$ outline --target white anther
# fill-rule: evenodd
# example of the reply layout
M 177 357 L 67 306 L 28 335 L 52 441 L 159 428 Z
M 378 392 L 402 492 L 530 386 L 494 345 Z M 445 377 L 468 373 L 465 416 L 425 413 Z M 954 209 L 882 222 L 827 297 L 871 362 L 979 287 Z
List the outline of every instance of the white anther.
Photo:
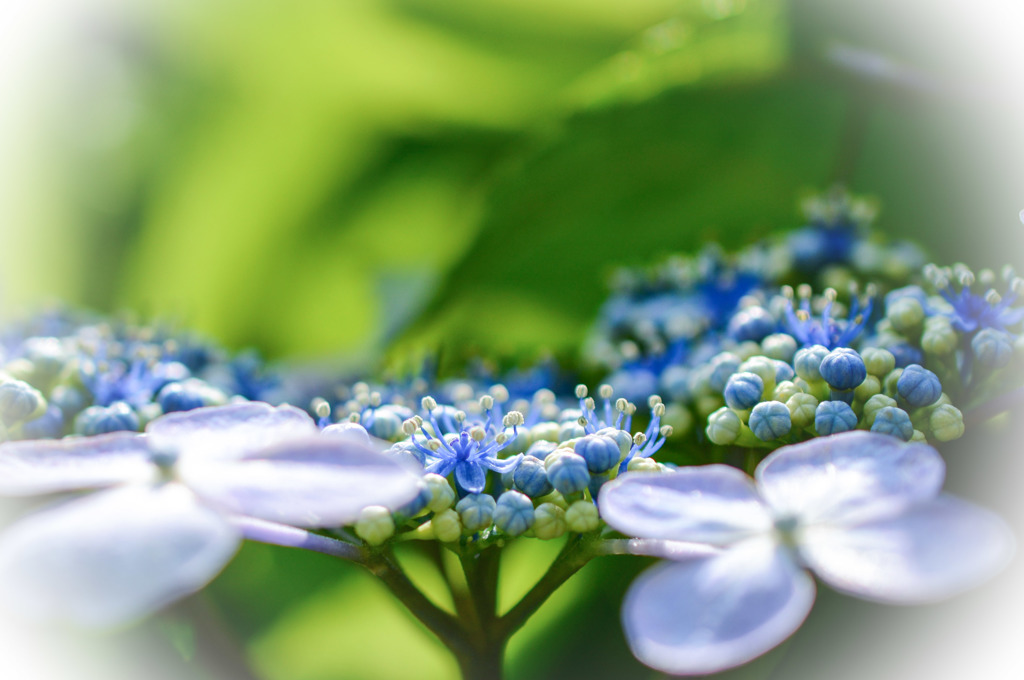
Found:
M 633 437 L 633 441 L 636 446 L 642 446 L 646 441 L 646 435 L 642 432 L 636 432 Z
M 664 416 L 666 408 L 663 403 L 659 403 L 653 406 L 652 412 L 654 416 L 659 418 Z
M 476 426 L 470 429 L 470 434 L 471 438 L 478 442 L 483 441 L 486 437 L 486 431 L 482 427 Z
M 612 386 L 608 384 L 602 384 L 599 388 L 599 396 L 604 399 L 610 399 L 613 395 L 614 391 Z
M 421 405 L 423 409 L 429 413 L 437 408 L 437 402 L 433 397 L 429 396 L 424 396 L 421 401 Z
M 665 425 L 660 428 L 659 432 L 663 438 L 671 437 L 674 431 L 673 427 L 669 425 Z
M 382 398 L 379 392 L 374 391 L 370 393 L 369 398 L 369 403 L 374 409 L 380 406 L 382 402 Z
M 649 396 L 648 403 L 649 407 L 653 409 L 658 404 L 662 403 L 662 400 L 660 396 L 656 394 Z
M 575 393 L 577 398 L 580 399 L 587 397 L 588 393 L 588 389 L 586 385 L 580 384 L 575 387 Z
M 489 392 L 495 401 L 500 404 L 508 401 L 509 397 L 509 393 L 506 387 L 501 384 L 495 384 L 490 388 Z
M 490 394 L 481 396 L 479 402 L 482 409 L 487 410 L 491 410 L 494 405 L 494 398 Z

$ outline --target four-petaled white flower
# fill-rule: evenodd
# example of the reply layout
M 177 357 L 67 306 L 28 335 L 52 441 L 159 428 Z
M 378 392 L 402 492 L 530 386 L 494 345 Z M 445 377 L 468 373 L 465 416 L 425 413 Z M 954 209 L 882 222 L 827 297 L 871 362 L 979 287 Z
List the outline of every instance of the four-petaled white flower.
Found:
M 250 402 L 170 414 L 150 422 L 144 434 L 122 432 L 92 437 L 13 442 L 0 445 L 0 494 L 22 496 L 103 487 L 114 487 L 30 516 L 0 535 L 0 602 L 33 618 L 104 627 L 133 620 L 203 587 L 224 567 L 238 549 L 243 535 L 232 519 L 241 516 L 299 527 L 330 527 L 354 523 L 362 509 L 373 504 L 395 508 L 413 499 L 419 491 L 419 477 L 357 438 L 322 436 L 309 416 L 297 408 Z
M 805 568 L 839 591 L 870 600 L 896 604 L 931 602 L 974 586 L 1003 568 L 1013 552 L 1013 541 L 1007 526 L 990 512 L 941 493 L 945 465 L 935 450 L 922 444 L 905 444 L 889 436 L 860 431 L 820 438 L 774 451 L 756 468 L 756 482 L 738 470 L 722 465 L 682 468 L 666 475 L 628 474 L 604 486 L 599 497 L 600 512 L 609 525 L 628 536 L 658 540 L 661 556 L 671 556 L 671 547 L 682 542 L 717 547 L 713 555 L 692 560 L 663 563 L 644 573 L 631 587 L 623 606 L 623 625 L 634 655 L 650 666 L 674 674 L 706 674 L 742 664 L 773 648 L 796 630 L 808 614 L 815 598 L 815 582 Z

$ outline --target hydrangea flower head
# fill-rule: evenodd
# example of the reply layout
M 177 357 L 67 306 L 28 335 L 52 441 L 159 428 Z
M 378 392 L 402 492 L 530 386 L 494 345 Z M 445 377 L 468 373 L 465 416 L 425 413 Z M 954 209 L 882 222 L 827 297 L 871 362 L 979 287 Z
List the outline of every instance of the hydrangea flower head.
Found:
M 243 537 L 231 518 L 243 516 L 300 527 L 327 527 L 352 524 L 366 506 L 398 507 L 418 494 L 419 477 L 367 445 L 344 439 L 321 436 L 311 418 L 296 408 L 251 402 L 171 414 L 150 422 L 144 434 L 121 432 L 93 437 L 13 442 L 0 445 L 0 494 L 20 496 L 112 487 L 28 517 L 0 535 L 0 600 L 32 618 L 106 627 L 138 618 L 207 584 L 233 556 Z
M 985 510 L 941 493 L 945 466 L 935 450 L 923 444 L 905 444 L 893 438 L 857 430 L 778 449 L 758 466 L 754 481 L 735 468 L 719 465 L 683 468 L 669 474 L 629 474 L 604 485 L 598 507 L 609 525 L 622 533 L 662 544 L 660 554 L 671 555 L 673 546 L 696 543 L 718 549 L 714 555 L 693 560 L 662 563 L 642 575 L 631 587 L 623 607 L 623 625 L 635 656 L 652 667 L 674 674 L 712 673 L 747 662 L 782 642 L 800 626 L 812 607 L 816 590 L 810 572 L 840 591 L 866 599 L 895 604 L 925 603 L 944 598 L 980 583 L 1004 566 L 1012 553 L 1013 539 L 1003 522 Z

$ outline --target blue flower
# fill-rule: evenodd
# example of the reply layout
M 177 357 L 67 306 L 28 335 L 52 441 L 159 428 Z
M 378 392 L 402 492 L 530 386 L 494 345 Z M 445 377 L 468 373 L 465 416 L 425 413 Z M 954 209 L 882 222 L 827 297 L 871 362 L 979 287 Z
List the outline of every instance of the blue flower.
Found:
M 1024 290 L 1024 279 L 1018 278 L 1010 268 L 1004 272 L 1005 287 L 1002 293 L 996 291 L 994 276 L 986 274 L 982 283 L 988 287 L 982 294 L 973 291 L 977 278 L 965 265 L 957 265 L 952 268 L 938 268 L 933 264 L 925 268 L 925 273 L 950 308 L 939 312 L 949 317 L 957 330 L 966 333 L 973 333 L 981 329 L 990 328 L 1009 333 L 1024 320 L 1024 306 L 1015 306 Z
M 498 459 L 497 454 L 511 443 L 518 434 L 518 426 L 524 423 L 523 414 L 512 410 L 504 416 L 501 429 L 496 428 L 490 418 L 483 424 L 468 422 L 456 424 L 453 417 L 445 413 L 431 397 L 423 399 L 423 406 L 435 434 L 426 431 L 422 418 L 417 426 L 424 437 L 422 441 L 415 439 L 415 429 L 410 428 L 408 433 L 416 447 L 432 460 L 427 463 L 426 471 L 446 477 L 454 471 L 457 485 L 467 493 L 481 493 L 486 485 L 486 471 L 491 470 L 501 474 L 514 470 L 522 458 L 522 453 L 508 459 Z M 443 428 L 438 419 L 438 412 L 447 422 L 447 429 Z
M 866 599 L 899 604 L 924 603 L 944 598 L 982 582 L 1005 566 L 1013 552 L 1010 531 L 1000 519 L 985 510 L 940 493 L 945 468 L 936 450 L 924 445 L 907 445 L 888 437 L 862 432 L 850 432 L 782 448 L 769 455 L 757 468 L 755 482 L 736 469 L 722 465 L 691 467 L 660 475 L 625 475 L 603 486 L 598 502 L 601 515 L 611 527 L 630 537 L 645 539 L 634 543 L 635 551 L 670 559 L 642 574 L 631 586 L 623 606 L 623 624 L 632 652 L 643 662 L 666 673 L 688 675 L 713 673 L 747 662 L 781 643 L 801 625 L 816 599 L 814 580 L 805 568 L 843 592 Z
M 863 332 L 871 316 L 874 296 L 870 289 L 864 300 L 853 294 L 850 312 L 846 319 L 832 319 L 832 312 L 837 296 L 835 289 L 827 289 L 824 294 L 824 303 L 820 318 L 816 318 L 812 312 L 812 300 L 809 286 L 800 286 L 798 290 L 799 308 L 794 308 L 794 290 L 788 286 L 783 289 L 783 294 L 786 299 L 785 313 L 787 331 L 805 347 L 819 345 L 832 349 L 850 346 Z
M 32 618 L 108 627 L 136 619 L 202 587 L 216 575 L 236 552 L 247 525 L 235 516 L 302 527 L 335 527 L 355 522 L 363 508 L 374 504 L 394 508 L 413 499 L 419 491 L 419 477 L 367 446 L 319 435 L 313 421 L 303 412 L 288 406 L 274 408 L 262 403 L 244 403 L 171 414 L 150 422 L 145 434 L 119 432 L 100 436 L 0 444 L 0 494 L 20 496 L 112 487 L 28 517 L 0 535 L 0 602 Z

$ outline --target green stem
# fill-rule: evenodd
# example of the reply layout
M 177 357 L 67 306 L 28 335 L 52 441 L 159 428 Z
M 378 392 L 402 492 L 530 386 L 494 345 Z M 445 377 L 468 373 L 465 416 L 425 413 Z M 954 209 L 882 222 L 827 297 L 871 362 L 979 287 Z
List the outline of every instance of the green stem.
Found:
M 494 623 L 498 638 L 507 639 L 523 626 L 526 622 L 547 600 L 556 590 L 595 556 L 601 553 L 600 546 L 602 540 L 595 534 L 582 534 L 571 537 L 559 555 L 534 587 L 511 609 Z

